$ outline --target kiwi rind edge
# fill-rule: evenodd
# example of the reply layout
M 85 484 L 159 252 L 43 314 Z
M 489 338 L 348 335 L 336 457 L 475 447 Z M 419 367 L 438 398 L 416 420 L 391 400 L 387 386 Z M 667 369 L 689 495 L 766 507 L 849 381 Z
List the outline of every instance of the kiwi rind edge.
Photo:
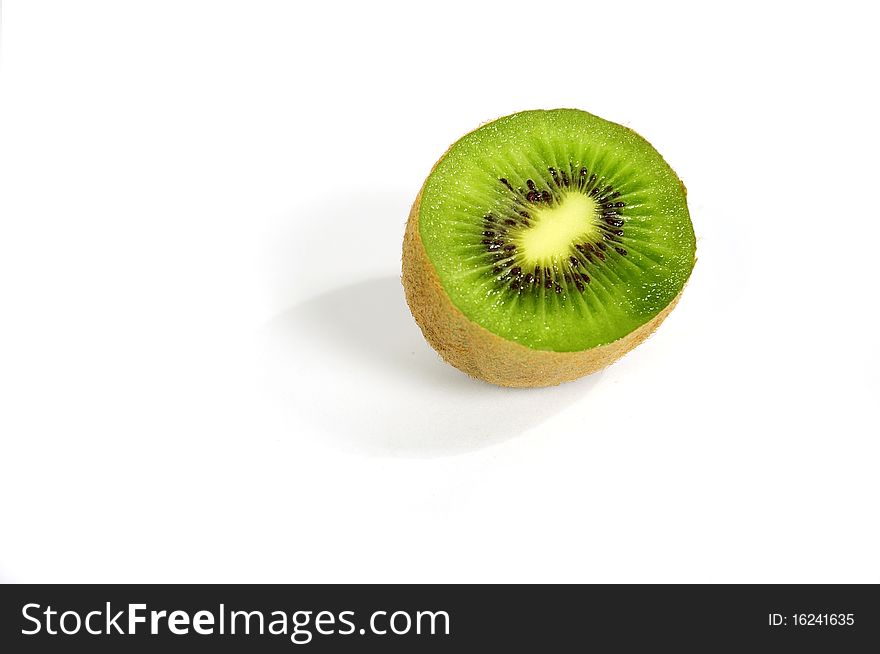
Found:
M 536 387 L 557 385 L 599 371 L 617 360 L 648 338 L 671 312 L 681 296 L 681 292 L 652 319 L 620 339 L 608 344 L 577 352 L 560 352 L 532 349 L 496 335 L 467 318 L 449 299 L 429 258 L 422 242 L 419 229 L 419 216 L 422 191 L 420 191 L 409 214 L 403 243 L 402 280 L 408 305 L 425 338 L 444 360 L 469 375 L 497 385 L 511 387 Z

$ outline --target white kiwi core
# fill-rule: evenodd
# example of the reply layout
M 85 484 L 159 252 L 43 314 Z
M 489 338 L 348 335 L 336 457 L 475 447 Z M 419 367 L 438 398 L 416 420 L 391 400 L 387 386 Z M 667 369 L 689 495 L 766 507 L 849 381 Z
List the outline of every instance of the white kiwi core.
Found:
M 550 206 L 532 210 L 530 225 L 519 229 L 515 235 L 511 234 L 513 240 L 517 245 L 518 254 L 524 264 L 529 267 L 534 266 L 549 267 L 560 260 L 567 259 L 574 244 L 601 240 L 602 234 L 597 223 L 599 216 L 599 206 L 593 198 L 579 192 L 567 192 L 561 201 Z

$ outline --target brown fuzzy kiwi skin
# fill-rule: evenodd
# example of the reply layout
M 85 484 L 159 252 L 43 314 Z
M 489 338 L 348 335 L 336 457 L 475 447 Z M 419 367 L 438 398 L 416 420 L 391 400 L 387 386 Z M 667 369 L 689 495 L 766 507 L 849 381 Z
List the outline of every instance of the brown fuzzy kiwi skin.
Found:
M 617 360 L 648 338 L 670 313 L 681 297 L 681 293 L 652 319 L 624 337 L 612 343 L 577 352 L 558 352 L 532 349 L 496 335 L 468 319 L 451 301 L 445 291 L 423 245 L 419 230 L 420 191 L 411 209 L 404 237 L 402 263 L 402 280 L 408 305 L 425 338 L 444 360 L 469 375 L 500 386 L 515 387 L 536 387 L 557 385 L 599 371 Z

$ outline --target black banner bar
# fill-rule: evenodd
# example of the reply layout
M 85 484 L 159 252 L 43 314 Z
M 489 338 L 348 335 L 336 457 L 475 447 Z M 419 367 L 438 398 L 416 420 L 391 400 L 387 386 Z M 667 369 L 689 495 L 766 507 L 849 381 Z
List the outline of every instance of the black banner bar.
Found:
M 880 595 L 875 585 L 311 585 L 10 585 L 0 587 L 0 652 L 194 652 L 361 652 L 446 652 L 487 648 L 491 651 L 572 651 L 597 647 L 602 651 L 645 651 L 644 643 L 653 643 L 657 651 L 714 651 L 738 646 L 753 651 L 861 651 L 880 644 Z

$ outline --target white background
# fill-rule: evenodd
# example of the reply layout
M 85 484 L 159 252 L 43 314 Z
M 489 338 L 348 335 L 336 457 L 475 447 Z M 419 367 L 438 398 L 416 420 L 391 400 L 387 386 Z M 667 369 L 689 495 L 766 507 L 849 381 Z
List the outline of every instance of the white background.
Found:
M 694 3 L 550 3 L 48 2 L 7 1 L 3 4 L 0 130 L 0 581 L 501 582 L 880 582 L 878 264 L 877 20 L 868 3 Z M 700 260 L 679 307 L 649 342 L 601 374 L 554 389 L 506 390 L 473 381 L 438 360 L 408 315 L 399 281 L 400 243 L 409 206 L 434 161 L 451 142 L 480 123 L 520 109 L 576 106 L 632 127 L 650 139 L 687 183 Z

